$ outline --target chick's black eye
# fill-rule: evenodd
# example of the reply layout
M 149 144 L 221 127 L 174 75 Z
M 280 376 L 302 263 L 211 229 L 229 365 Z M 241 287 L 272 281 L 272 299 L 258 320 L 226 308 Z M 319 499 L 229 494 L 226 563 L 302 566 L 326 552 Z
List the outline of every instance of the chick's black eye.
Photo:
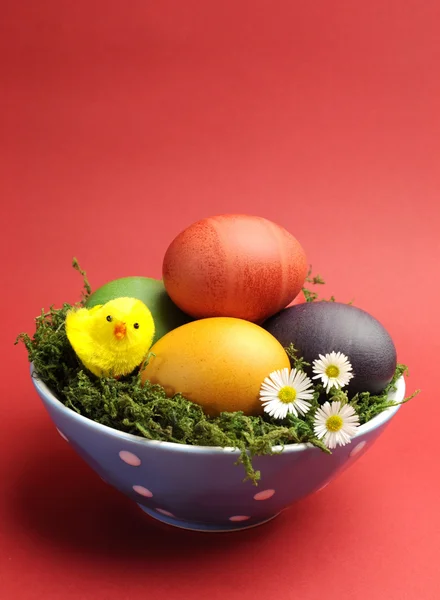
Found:
M 112 319 L 111 315 L 108 315 L 106 318 L 107 321 L 110 322 L 112 321 Z
M 134 323 L 133 327 L 136 329 L 139 329 L 139 323 Z

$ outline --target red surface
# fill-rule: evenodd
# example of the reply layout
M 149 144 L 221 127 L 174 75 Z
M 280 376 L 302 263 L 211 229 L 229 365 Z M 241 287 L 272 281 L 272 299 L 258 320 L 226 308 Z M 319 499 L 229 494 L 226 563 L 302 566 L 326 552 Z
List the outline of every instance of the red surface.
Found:
M 289 2 L 259 1 L 66 2 L 2 2 L 0 48 L 2 235 L 2 419 L 0 423 L 0 593 L 2 598 L 87 599 L 177 598 L 190 599 L 344 599 L 431 600 L 440 598 L 438 562 L 440 536 L 438 435 L 439 277 L 440 120 L 439 115 L 440 5 L 437 0 L 397 0 Z M 214 536 L 176 531 L 151 522 L 130 501 L 109 488 L 82 463 L 54 429 L 30 385 L 24 349 L 11 346 L 17 332 L 32 329 L 33 318 L 42 306 L 77 299 L 81 280 L 69 266 L 73 254 L 87 270 L 94 287 L 119 275 L 160 275 L 163 252 L 177 233 L 197 218 L 225 212 L 249 212 L 280 222 L 302 242 L 311 263 L 327 277 L 327 295 L 354 301 L 380 319 L 393 335 L 401 361 L 410 365 L 409 391 L 422 387 L 421 397 L 404 407 L 376 446 L 328 488 L 295 506 L 269 525 L 247 532 Z

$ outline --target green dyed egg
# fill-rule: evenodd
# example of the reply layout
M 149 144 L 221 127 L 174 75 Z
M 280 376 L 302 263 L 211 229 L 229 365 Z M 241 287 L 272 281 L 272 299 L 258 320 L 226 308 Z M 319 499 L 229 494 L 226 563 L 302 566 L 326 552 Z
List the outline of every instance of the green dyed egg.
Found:
M 162 281 L 156 279 L 144 277 L 126 277 L 111 281 L 96 290 L 88 299 L 86 303 L 87 308 L 102 304 L 119 297 L 130 297 L 139 299 L 144 302 L 151 312 L 154 320 L 156 329 L 153 344 L 170 331 L 192 320 L 192 318 L 181 311 L 171 300 L 166 291 Z

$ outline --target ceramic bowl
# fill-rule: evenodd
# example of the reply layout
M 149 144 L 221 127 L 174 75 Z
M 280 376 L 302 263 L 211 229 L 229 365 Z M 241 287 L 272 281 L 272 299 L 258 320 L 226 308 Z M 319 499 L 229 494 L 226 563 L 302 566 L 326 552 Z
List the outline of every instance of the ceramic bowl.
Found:
M 149 440 L 104 426 L 80 415 L 63 405 L 31 369 L 33 383 L 59 433 L 102 479 L 135 501 L 145 513 L 165 523 L 187 529 L 202 531 L 229 531 L 250 528 L 268 521 L 297 501 L 321 489 L 365 453 L 384 430 L 400 407 L 391 407 L 361 427 L 349 445 L 337 448 L 329 455 L 310 445 L 300 444 L 286 446 L 280 454 L 254 457 L 253 464 L 262 474 L 258 486 L 244 480 L 245 473 L 242 465 L 235 465 L 240 453 L 230 448 L 192 446 Z M 390 397 L 398 401 L 404 399 L 405 383 L 402 377 Z

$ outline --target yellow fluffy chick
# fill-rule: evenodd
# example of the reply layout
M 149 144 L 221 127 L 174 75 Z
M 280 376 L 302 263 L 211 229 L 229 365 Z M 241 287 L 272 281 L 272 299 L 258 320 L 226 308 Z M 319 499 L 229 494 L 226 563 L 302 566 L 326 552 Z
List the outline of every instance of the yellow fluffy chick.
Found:
M 99 377 L 110 376 L 117 377 L 131 373 L 145 358 L 153 340 L 155 330 L 154 321 L 150 311 L 142 301 L 132 298 L 117 298 L 102 305 L 98 305 L 92 308 L 82 308 L 68 312 L 66 318 L 66 330 L 67 336 L 75 352 L 86 368 Z

